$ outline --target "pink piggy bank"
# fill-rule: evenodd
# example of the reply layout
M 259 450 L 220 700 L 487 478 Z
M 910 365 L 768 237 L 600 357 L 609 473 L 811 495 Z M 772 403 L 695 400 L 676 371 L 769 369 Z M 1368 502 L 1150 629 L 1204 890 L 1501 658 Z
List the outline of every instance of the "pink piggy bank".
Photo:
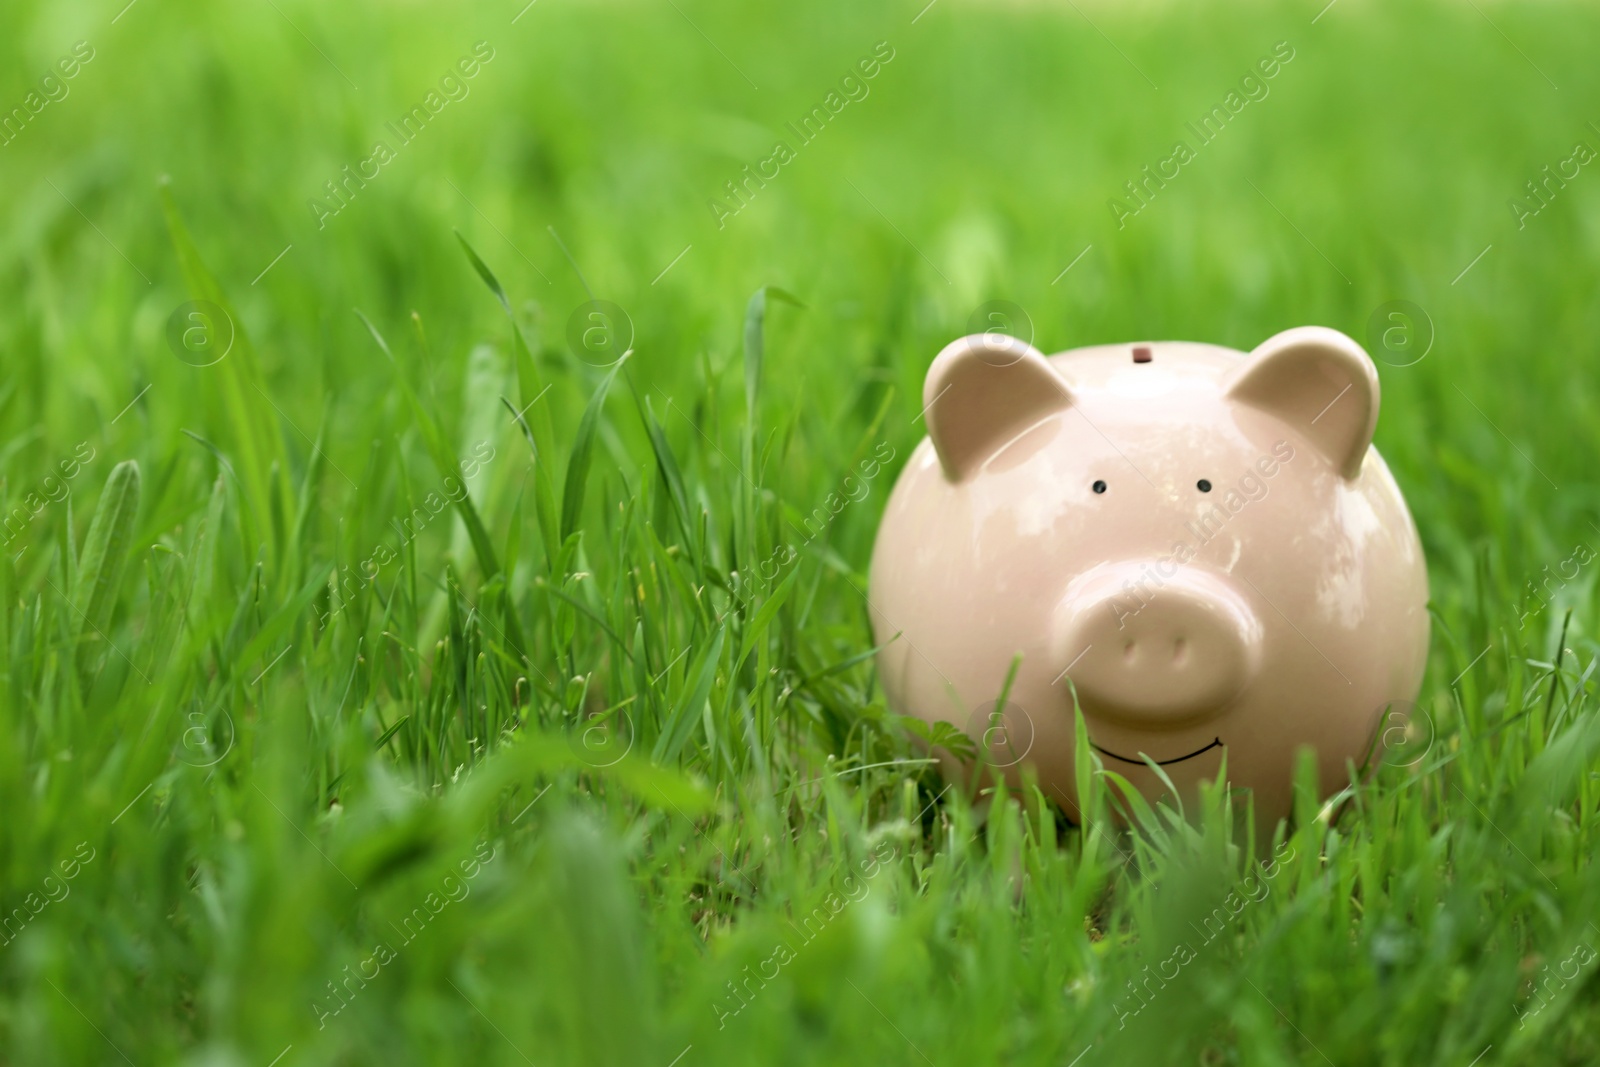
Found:
M 872 558 L 870 600 L 882 681 L 893 710 L 964 729 L 985 763 L 1011 777 L 1024 762 L 1035 768 L 1040 786 L 1076 819 L 1074 691 L 1098 757 L 1153 801 L 1167 790 L 1147 757 L 1187 796 L 1224 766 L 1231 786 L 1252 789 L 1257 814 L 1273 820 L 1289 813 L 1295 749 L 1314 749 L 1323 787 L 1331 792 L 1347 781 L 1346 761 L 1361 762 L 1390 703 L 1410 701 L 1418 693 L 1429 641 L 1425 563 L 1415 525 L 1391 474 L 1371 443 L 1379 408 L 1379 379 L 1358 343 L 1333 329 L 1305 327 L 1282 332 L 1247 354 L 1207 344 L 1174 342 L 1082 348 L 1050 356 L 1006 335 L 974 335 L 945 347 L 928 371 L 923 398 L 929 435 L 913 453 L 887 504 Z

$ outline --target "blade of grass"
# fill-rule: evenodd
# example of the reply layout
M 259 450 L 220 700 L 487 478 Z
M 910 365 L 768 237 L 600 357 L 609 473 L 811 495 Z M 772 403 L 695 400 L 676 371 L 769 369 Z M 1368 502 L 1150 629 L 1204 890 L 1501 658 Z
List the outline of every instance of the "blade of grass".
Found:
M 606 396 L 613 381 L 631 354 L 630 349 L 602 380 L 586 408 L 579 425 L 568 464 L 562 500 L 560 536 L 563 541 L 575 531 L 580 521 L 594 437 Z
M 668 719 L 653 751 L 652 760 L 657 763 L 671 763 L 675 761 L 692 734 L 695 725 L 701 721 L 701 711 L 709 697 L 726 631 L 725 623 L 716 629 L 710 642 L 697 659 L 689 675 L 695 680 L 686 687 L 686 696 Z
M 113 468 L 98 504 L 82 549 L 69 595 L 77 611 L 74 635 L 80 672 L 86 675 L 91 657 L 85 642 L 91 635 L 110 641 L 105 636 L 121 580 L 139 507 L 141 490 L 139 466 L 135 460 L 124 460 Z
M 225 420 L 224 428 L 238 451 L 245 488 L 263 523 L 270 524 L 275 501 L 284 514 L 291 514 L 295 503 L 287 477 L 287 453 L 281 431 L 269 408 L 260 402 L 265 390 L 258 358 L 235 309 L 200 254 L 177 207 L 169 184 L 164 179 L 158 189 L 166 223 L 190 296 L 216 306 L 228 319 L 233 343 L 219 363 L 201 369 L 204 381 L 220 391 Z M 274 462 L 279 476 L 270 476 Z

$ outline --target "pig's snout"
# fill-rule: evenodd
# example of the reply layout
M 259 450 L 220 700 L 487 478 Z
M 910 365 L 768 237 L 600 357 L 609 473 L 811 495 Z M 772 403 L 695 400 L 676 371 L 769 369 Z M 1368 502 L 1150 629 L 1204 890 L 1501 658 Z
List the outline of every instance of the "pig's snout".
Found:
M 1103 565 L 1072 583 L 1058 608 L 1053 644 L 1059 671 L 1072 680 L 1085 711 L 1138 726 L 1202 718 L 1227 708 L 1257 674 L 1261 658 L 1262 628 L 1253 610 L 1224 578 L 1168 560 Z

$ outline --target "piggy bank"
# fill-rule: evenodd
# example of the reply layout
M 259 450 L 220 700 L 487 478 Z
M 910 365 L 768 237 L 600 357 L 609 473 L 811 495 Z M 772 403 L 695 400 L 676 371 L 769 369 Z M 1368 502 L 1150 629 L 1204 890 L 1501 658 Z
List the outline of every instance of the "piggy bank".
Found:
M 1429 642 L 1425 562 L 1413 520 L 1386 465 L 1371 444 L 1380 404 L 1376 367 L 1356 341 L 1332 329 L 1304 326 L 1274 336 L 1248 354 L 1201 343 L 1162 342 L 1077 348 L 1047 358 L 1027 343 L 999 334 L 970 336 L 943 349 L 927 373 L 923 399 L 928 436 L 914 451 L 891 494 L 873 550 L 869 598 L 881 679 L 893 711 L 951 723 L 971 737 L 980 761 L 1015 781 L 1022 766 L 1077 820 L 1075 700 L 1098 758 L 1153 801 L 1167 791 L 1162 774 L 1185 796 L 1225 768 L 1230 787 L 1251 789 L 1258 818 L 1288 814 L 1296 749 L 1313 749 L 1325 791 L 1348 782 L 1347 760 L 1360 765 L 1393 707 L 1417 696 Z

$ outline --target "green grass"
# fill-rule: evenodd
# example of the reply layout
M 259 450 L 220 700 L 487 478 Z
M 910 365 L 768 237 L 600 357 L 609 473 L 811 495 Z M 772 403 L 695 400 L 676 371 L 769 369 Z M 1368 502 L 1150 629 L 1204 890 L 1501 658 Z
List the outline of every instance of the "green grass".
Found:
M 1591 1064 L 1600 1053 L 1593 947 L 1600 946 L 1600 727 L 1595 716 L 1600 174 L 1589 164 L 1521 229 L 1507 201 L 1581 142 L 1600 148 L 1599 16 L 1589 6 L 1363 2 L 1233 6 L 976 3 L 772 7 L 758 18 L 732 3 L 340 4 L 10 3 L 0 15 L 0 107 L 22 106 L 48 66 L 86 39 L 94 55 L 0 152 L 0 475 L 8 529 L 0 580 L 0 894 L 0 1063 L 366 1064 L 1075 1063 Z M 1229 795 L 1087 836 L 1026 790 L 997 798 L 987 821 L 936 777 L 876 686 L 863 591 L 876 516 L 918 438 L 921 378 L 932 356 L 991 298 L 1025 307 L 1041 349 L 1167 337 L 1247 347 L 1292 324 L 1326 323 L 1367 341 L 1374 310 L 1398 298 L 1425 308 L 1435 340 L 1421 363 L 1383 366 L 1379 445 L 1410 501 L 1428 554 L 1435 626 L 1416 762 L 1391 758 L 1329 809 L 1315 799 L 1348 783 L 1307 781 L 1290 824 L 1249 828 Z M 1269 87 L 1121 230 L 1107 205 L 1282 40 L 1295 50 Z M 709 203 L 881 43 L 894 58 L 721 229 Z M 481 40 L 494 54 L 409 144 L 387 131 Z M 569 321 L 590 296 L 625 308 L 633 355 L 569 344 Z M 394 156 L 334 215 L 323 187 L 383 139 Z M 204 367 L 228 329 L 213 311 L 177 359 L 168 322 L 187 300 L 227 309 L 233 347 Z M 866 459 L 895 457 L 809 541 L 803 525 Z M 1128 985 L 1166 969 L 1142 1011 Z

